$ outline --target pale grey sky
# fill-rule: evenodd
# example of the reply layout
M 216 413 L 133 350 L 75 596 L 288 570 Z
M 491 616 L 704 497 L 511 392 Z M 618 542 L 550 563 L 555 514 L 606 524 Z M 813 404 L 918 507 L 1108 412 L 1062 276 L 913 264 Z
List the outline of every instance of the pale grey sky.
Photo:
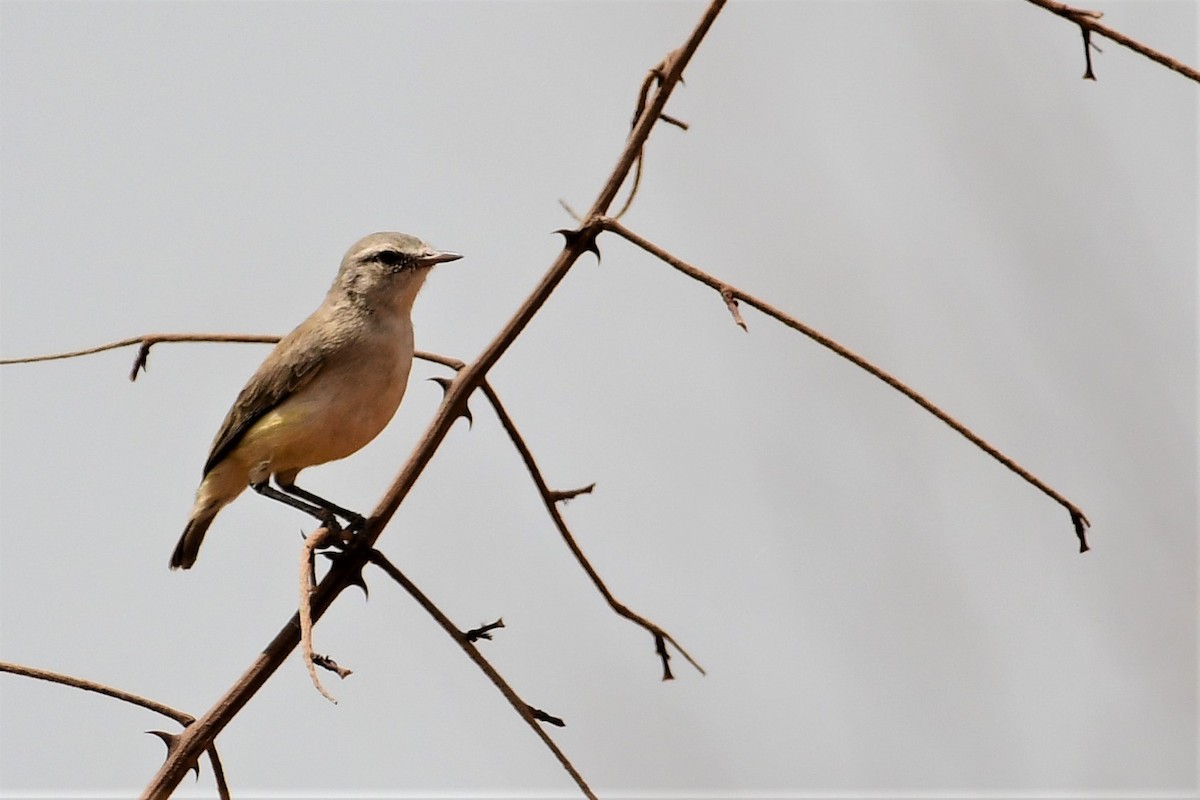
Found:
M 1085 509 L 1094 550 L 1080 557 L 1067 513 L 889 388 L 751 309 L 741 332 L 717 297 L 612 236 L 602 239 L 603 263 L 583 259 L 491 376 L 554 487 L 598 486 L 566 508 L 567 520 L 618 598 L 671 631 L 710 672 L 702 678 L 676 658 L 677 681 L 663 685 L 649 635 L 610 614 L 560 542 L 493 414 L 476 400 L 474 429 L 456 426 L 380 544 L 464 629 L 503 616 L 509 627 L 481 648 L 529 702 L 568 721 L 552 734 L 601 796 L 1179 795 L 1197 789 L 1197 85 L 1103 40 L 1096 83 L 1084 82 L 1079 30 L 1028 3 L 1011 2 L 732 3 L 718 19 L 669 108 L 692 129 L 659 128 L 650 140 L 642 191 L 625 223 L 685 259 L 805 320 L 907 381 Z M 155 331 L 285 333 L 318 304 L 346 247 L 371 230 L 404 230 L 467 256 L 434 272 L 416 305 L 417 346 L 469 360 L 488 342 L 552 261 L 569 220 L 557 200 L 586 209 L 619 153 L 642 75 L 690 32 L 703 3 L 2 3 L 0 13 L 0 356 L 62 351 Z M 167 571 L 213 432 L 266 349 L 255 345 L 160 345 L 137 384 L 126 381 L 133 350 L 0 371 L 0 658 L 106 682 L 201 715 L 294 611 L 301 515 L 249 494 L 221 514 L 193 572 Z M 371 601 L 347 592 L 316 629 L 316 646 L 356 672 L 326 702 L 312 688 L 293 658 L 217 740 L 235 796 L 576 795 L 571 781 L 480 674 L 397 588 L 371 574 Z M 0 791 L 6 796 L 137 793 L 162 761 L 162 743 L 141 731 L 171 724 L 110 700 L 0 674 Z M 365 512 L 375 505 L 437 406 L 436 369 L 421 365 L 392 427 L 357 457 L 305 473 L 307 487 Z M 1194 65 L 1198 59 L 1194 3 L 1107 3 L 1106 22 Z M 208 767 L 180 795 L 212 796 Z

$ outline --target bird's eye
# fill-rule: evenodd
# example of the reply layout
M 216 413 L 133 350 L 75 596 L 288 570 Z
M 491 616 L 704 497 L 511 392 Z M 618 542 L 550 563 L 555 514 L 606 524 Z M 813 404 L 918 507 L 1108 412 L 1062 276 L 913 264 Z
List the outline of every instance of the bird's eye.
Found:
M 403 257 L 399 252 L 392 250 L 382 250 L 377 253 L 376 257 L 382 264 L 393 267 L 397 267 L 402 265 L 404 261 Z

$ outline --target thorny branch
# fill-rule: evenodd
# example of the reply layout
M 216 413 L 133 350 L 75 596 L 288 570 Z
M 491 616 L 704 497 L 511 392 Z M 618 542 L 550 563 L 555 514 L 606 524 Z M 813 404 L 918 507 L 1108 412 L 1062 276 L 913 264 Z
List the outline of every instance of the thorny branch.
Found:
M 271 335 L 231 334 L 200 334 L 178 333 L 174 334 L 158 333 L 127 338 L 85 349 L 54 354 L 0 360 L 0 365 L 8 365 L 65 359 L 94 354 L 137 344 L 139 349 L 129 376 L 130 381 L 135 381 L 139 372 L 146 370 L 149 351 L 154 344 L 162 342 L 210 342 L 233 343 L 277 343 L 280 337 Z
M 1081 509 L 926 398 L 898 379 L 827 336 L 757 298 L 718 280 L 635 233 L 615 219 L 607 218 L 600 221 L 604 228 L 617 234 L 660 259 L 684 274 L 716 290 L 726 302 L 739 326 L 746 329 L 736 305 L 740 300 L 806 336 L 869 373 L 903 394 L 1069 511 L 1082 553 L 1089 549 L 1086 539 L 1086 528 L 1091 525 Z
M 481 387 L 533 479 L 547 511 L 568 548 L 614 612 L 638 625 L 652 634 L 663 669 L 663 680 L 673 679 L 664 640 L 674 646 L 695 669 L 705 675 L 704 669 L 662 628 L 628 608 L 616 599 L 587 559 L 568 528 L 557 506 L 557 502 L 592 490 L 595 484 L 568 492 L 555 492 L 549 488 L 528 447 L 491 385 L 485 380 Z
M 1096 80 L 1092 67 L 1091 50 L 1094 46 L 1091 41 L 1090 33 L 1095 33 L 1111 40 L 1193 80 L 1200 83 L 1200 72 L 1178 60 L 1157 51 L 1099 22 L 1102 12 L 1076 8 L 1055 0 L 1026 0 L 1031 3 L 1049 11 L 1079 26 L 1083 41 L 1086 65 L 1084 79 Z
M 193 716 L 161 703 L 124 690 L 62 673 L 39 669 L 8 662 L 0 662 L 0 671 L 66 686 L 100 694 L 141 707 L 167 717 L 185 727 L 196 720 Z M 223 800 L 229 800 L 230 794 L 221 762 L 214 741 L 206 749 L 214 774 L 219 796 Z M 156 730 L 146 732 L 158 736 L 170 749 L 179 735 Z M 192 766 L 198 775 L 199 767 L 198 762 Z
M 569 490 L 553 490 L 548 487 L 527 445 L 490 384 L 483 381 L 483 391 L 531 475 L 550 516 L 565 543 L 614 612 L 642 627 L 654 636 L 657 653 L 662 661 L 664 680 L 673 679 L 664 642 L 669 642 L 703 675 L 704 670 L 664 629 L 628 608 L 614 597 L 585 556 L 569 530 L 556 505 L 593 491 L 595 484 Z M 123 339 L 83 350 L 11 360 L 7 363 L 30 363 L 86 355 L 138 344 L 139 348 L 129 377 L 132 381 L 146 368 L 150 347 L 157 343 L 201 342 L 276 343 L 280 337 L 268 335 L 210 334 L 206 333 L 157 333 Z M 301 644 L 305 664 L 314 685 L 323 696 L 336 703 L 320 681 L 313 666 L 321 666 L 344 677 L 351 671 L 339 666 L 328 657 L 314 653 L 312 643 L 311 590 L 315 582 L 312 572 L 311 553 L 325 543 L 326 530 L 318 529 L 307 539 L 302 555 L 302 567 L 300 612 Z M 417 351 L 414 357 L 460 371 L 466 366 L 461 360 L 429 352 Z
M 568 772 L 585 795 L 595 800 L 595 795 L 585 781 L 562 751 L 536 721 L 541 720 L 561 727 L 565 724 L 561 719 L 552 716 L 525 703 L 481 654 L 467 635 L 461 632 L 445 614 L 430 601 L 428 597 L 378 550 L 371 550 L 368 558 L 405 589 L 485 674 L 522 718 L 553 753 L 563 767 Z

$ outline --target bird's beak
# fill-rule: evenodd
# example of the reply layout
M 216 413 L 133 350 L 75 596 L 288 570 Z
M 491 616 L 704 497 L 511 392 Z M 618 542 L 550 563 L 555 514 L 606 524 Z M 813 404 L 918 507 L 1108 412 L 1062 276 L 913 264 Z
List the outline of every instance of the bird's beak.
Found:
M 420 257 L 420 262 L 421 266 L 431 267 L 437 264 L 462 259 L 462 255 L 454 252 L 430 250 Z

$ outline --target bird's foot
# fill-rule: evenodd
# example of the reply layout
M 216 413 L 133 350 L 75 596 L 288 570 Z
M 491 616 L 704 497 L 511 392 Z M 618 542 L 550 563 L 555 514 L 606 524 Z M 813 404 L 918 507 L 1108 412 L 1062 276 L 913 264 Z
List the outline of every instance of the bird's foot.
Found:
M 336 515 L 331 511 L 325 510 L 319 517 L 320 522 L 326 529 L 328 533 L 325 539 L 329 546 L 336 547 L 344 547 L 347 540 L 347 531 L 343 526 Z

